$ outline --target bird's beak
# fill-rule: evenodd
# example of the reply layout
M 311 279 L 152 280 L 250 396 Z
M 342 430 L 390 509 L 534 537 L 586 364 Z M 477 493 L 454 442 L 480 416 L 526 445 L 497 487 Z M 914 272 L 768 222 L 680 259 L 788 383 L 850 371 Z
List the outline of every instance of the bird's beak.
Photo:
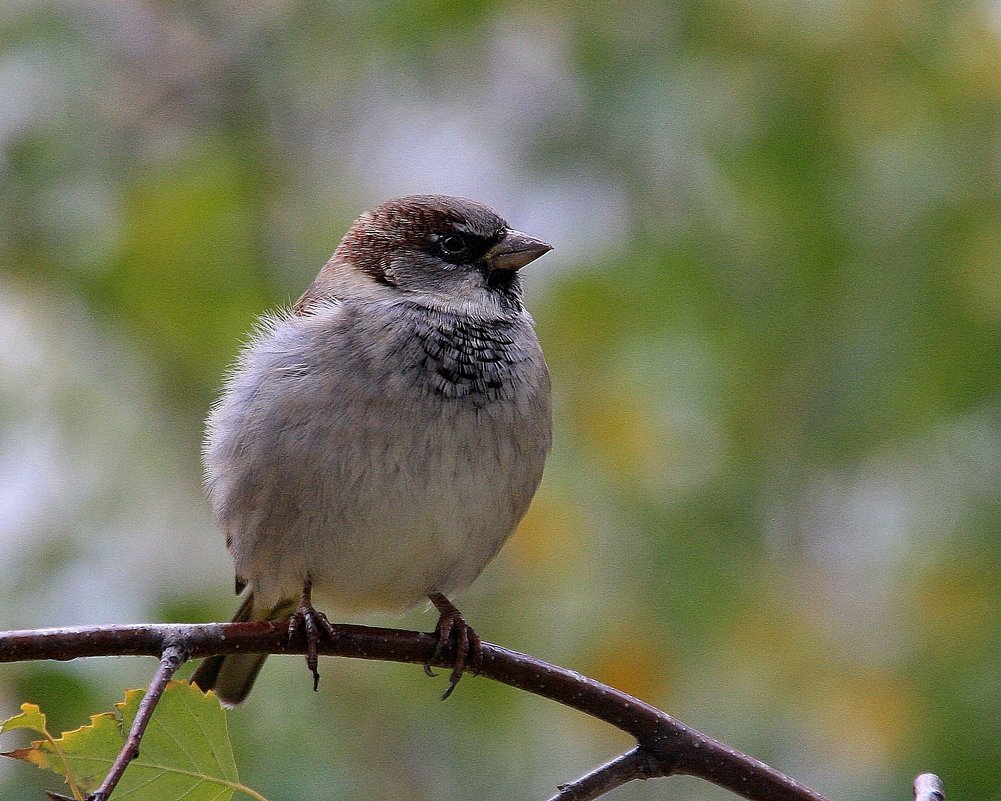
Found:
M 518 270 L 551 250 L 552 246 L 540 240 L 518 231 L 508 229 L 503 237 L 484 254 L 484 259 L 492 270 Z

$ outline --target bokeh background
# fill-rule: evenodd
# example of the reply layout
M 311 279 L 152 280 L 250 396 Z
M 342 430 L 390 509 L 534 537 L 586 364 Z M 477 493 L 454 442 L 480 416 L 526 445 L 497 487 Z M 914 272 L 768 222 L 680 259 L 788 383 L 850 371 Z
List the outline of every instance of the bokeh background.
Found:
M 459 604 L 485 638 L 585 672 L 629 691 L 838 799 L 906 799 L 915 773 L 936 770 L 955 799 L 1001 799 L 1001 6 L 996 2 L 708 0 L 597 2 L 184 2 L 5 0 L 0 6 L 0 619 L 3 629 L 109 622 L 224 620 L 233 610 L 231 565 L 200 489 L 201 421 L 256 314 L 298 296 L 359 211 L 396 194 L 435 191 L 476 197 L 558 249 L 526 270 L 528 297 L 555 381 L 556 443 L 543 486 L 521 530 Z M 535 799 L 629 746 L 626 736 L 550 703 L 483 680 L 468 680 L 446 705 L 418 667 L 327 660 L 315 696 L 300 659 L 272 659 L 249 703 L 230 717 L 242 778 L 271 799 Z M 136 658 L 2 666 L 0 718 L 27 699 L 44 705 L 54 728 L 74 728 L 149 680 L 154 662 Z M 730 799 L 706 783 L 681 778 L 634 784 L 616 794 L 621 799 Z M 46 776 L 0 760 L 0 799 L 36 798 Z M 431 628 L 434 615 L 415 613 L 403 620 L 375 617 L 355 621 Z

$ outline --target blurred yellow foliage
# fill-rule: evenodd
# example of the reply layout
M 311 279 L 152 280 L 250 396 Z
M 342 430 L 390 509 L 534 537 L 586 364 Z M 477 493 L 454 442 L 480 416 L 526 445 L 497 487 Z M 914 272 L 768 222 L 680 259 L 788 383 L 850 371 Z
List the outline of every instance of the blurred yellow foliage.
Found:
M 618 606 L 607 611 L 590 668 L 595 678 L 654 705 L 664 704 L 664 698 L 669 698 L 676 680 L 676 672 L 670 649 L 666 648 L 662 639 L 654 635 L 655 630 L 648 622 L 648 612 L 638 609 L 632 610 Z
M 551 574 L 558 574 L 575 569 L 576 561 L 572 555 L 580 548 L 584 523 L 579 512 L 552 492 L 544 488 L 537 495 L 514 535 L 505 548 L 514 559 L 518 568 L 527 572 Z

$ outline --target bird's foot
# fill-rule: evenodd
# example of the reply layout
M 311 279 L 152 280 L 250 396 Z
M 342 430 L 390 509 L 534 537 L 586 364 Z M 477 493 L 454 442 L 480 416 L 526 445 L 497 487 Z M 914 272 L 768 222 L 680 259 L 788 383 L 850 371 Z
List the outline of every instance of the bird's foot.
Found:
M 336 636 L 336 629 L 329 621 L 325 614 L 316 610 L 311 604 L 311 582 L 304 586 L 302 595 L 298 605 L 289 618 L 288 634 L 290 642 L 299 629 L 303 630 L 307 642 L 306 659 L 307 666 L 313 677 L 313 688 L 315 692 L 318 688 L 319 679 L 318 666 L 318 647 L 321 629 L 332 641 Z
M 430 662 L 424 665 L 425 673 L 432 677 L 436 675 L 431 668 L 431 663 L 438 660 L 449 643 L 453 633 L 455 634 L 455 658 L 450 676 L 448 687 L 442 696 L 442 700 L 448 699 L 460 680 L 467 665 L 471 666 L 475 676 L 481 671 L 483 655 L 481 638 L 466 622 L 457 608 L 443 594 L 435 593 L 428 597 L 440 613 L 436 629 L 437 643 Z

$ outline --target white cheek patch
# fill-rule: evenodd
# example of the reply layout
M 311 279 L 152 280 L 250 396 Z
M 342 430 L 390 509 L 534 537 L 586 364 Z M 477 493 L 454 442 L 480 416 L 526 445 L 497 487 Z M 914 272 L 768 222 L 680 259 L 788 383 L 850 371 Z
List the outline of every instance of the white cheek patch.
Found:
M 502 305 L 496 293 L 490 291 L 484 287 L 470 287 L 464 284 L 447 296 L 435 293 L 420 292 L 408 293 L 408 299 L 427 308 L 470 316 L 481 320 L 502 319 L 510 315 Z

